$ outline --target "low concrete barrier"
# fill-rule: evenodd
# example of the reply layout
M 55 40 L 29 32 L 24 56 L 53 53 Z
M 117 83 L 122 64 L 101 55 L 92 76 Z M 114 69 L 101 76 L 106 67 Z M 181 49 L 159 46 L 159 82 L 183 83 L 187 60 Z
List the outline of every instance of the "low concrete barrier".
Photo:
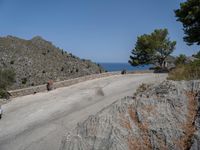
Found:
M 95 74 L 84 76 L 72 79 L 56 82 L 54 82 L 53 87 L 56 88 L 66 87 L 72 85 L 85 81 L 100 78 L 107 77 L 115 75 L 119 75 L 122 73 L 120 72 L 106 72 L 108 73 Z M 33 94 L 40 92 L 48 91 L 47 90 L 46 84 L 44 85 L 42 85 L 30 87 L 16 90 L 9 91 L 9 94 L 10 92 L 12 98 L 22 96 Z M 151 73 L 153 72 L 149 70 L 146 70 L 142 71 L 130 71 L 126 73 L 128 74 L 145 73 Z
M 56 88 L 65 87 L 79 83 L 85 81 L 99 78 L 111 76 L 115 75 L 119 75 L 121 73 L 119 72 L 107 72 L 109 73 L 94 74 L 80 77 L 72 79 L 56 82 L 54 82 L 53 87 Z M 22 96 L 38 93 L 38 92 L 42 92 L 47 91 L 47 89 L 46 84 L 44 85 L 40 85 L 26 88 L 15 90 L 9 91 L 10 94 L 12 98 Z

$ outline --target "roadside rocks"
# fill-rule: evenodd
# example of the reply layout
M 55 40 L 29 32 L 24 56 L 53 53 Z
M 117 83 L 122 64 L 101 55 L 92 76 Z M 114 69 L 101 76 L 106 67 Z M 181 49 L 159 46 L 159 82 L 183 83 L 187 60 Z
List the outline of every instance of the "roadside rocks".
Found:
M 53 82 L 54 81 L 50 80 L 48 81 L 46 86 L 48 91 L 54 90 L 53 89 Z
M 138 90 L 134 97 L 126 97 L 105 108 L 95 115 L 90 117 L 83 122 L 78 124 L 74 130 L 68 132 L 63 138 L 61 145 L 60 150 L 76 150 L 80 149 L 87 150 L 116 150 L 149 149 L 178 149 L 176 150 L 189 149 L 196 150 L 200 149 L 200 81 L 181 81 L 177 82 L 173 81 L 165 81 L 159 84 L 144 86 L 143 84 L 144 90 Z

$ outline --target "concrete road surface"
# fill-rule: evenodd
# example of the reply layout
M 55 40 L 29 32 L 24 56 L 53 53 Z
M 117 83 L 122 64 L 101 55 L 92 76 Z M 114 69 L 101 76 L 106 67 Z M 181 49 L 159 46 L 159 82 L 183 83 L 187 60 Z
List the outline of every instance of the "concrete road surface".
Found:
M 71 86 L 57 89 L 50 92 L 38 93 L 34 95 L 30 95 L 13 99 L 12 101 L 2 106 L 4 113 L 3 117 L 0 121 L 0 150 L 59 150 L 61 140 L 64 135 L 76 126 L 78 122 L 85 120 L 88 116 L 94 114 L 115 101 L 125 96 L 132 96 L 139 85 L 143 83 L 151 83 L 163 81 L 167 75 L 165 74 L 156 74 L 147 73 L 149 74 L 118 75 L 84 82 Z

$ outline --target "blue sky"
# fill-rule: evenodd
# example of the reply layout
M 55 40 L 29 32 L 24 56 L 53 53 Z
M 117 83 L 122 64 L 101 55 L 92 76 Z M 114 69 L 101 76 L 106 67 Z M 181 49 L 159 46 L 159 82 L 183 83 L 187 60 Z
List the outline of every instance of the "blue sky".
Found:
M 134 47 L 137 37 L 142 34 L 150 33 L 157 28 L 168 28 L 170 35 L 169 34 L 171 40 L 176 40 L 177 42 L 176 51 L 172 54 L 176 55 L 183 53 L 187 55 L 197 52 L 200 48 L 196 46 L 187 46 L 182 38 L 184 35 L 182 29 L 182 24 L 176 21 L 173 10 L 179 8 L 179 3 L 184 1 L 182 0 L 0 0 L 0 36 L 13 35 L 21 38 L 30 39 L 34 36 L 39 35 L 45 39 L 53 42 L 53 44 L 82 58 L 90 59 L 97 62 L 127 62 L 131 51 Z

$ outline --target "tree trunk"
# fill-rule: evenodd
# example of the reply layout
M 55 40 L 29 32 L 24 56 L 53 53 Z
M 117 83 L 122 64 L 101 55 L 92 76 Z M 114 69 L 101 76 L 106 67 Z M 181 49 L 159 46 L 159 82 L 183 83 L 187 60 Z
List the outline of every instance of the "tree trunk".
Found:
M 158 62 L 160 67 L 163 69 L 165 68 L 165 63 L 164 65 L 165 58 L 160 58 Z

